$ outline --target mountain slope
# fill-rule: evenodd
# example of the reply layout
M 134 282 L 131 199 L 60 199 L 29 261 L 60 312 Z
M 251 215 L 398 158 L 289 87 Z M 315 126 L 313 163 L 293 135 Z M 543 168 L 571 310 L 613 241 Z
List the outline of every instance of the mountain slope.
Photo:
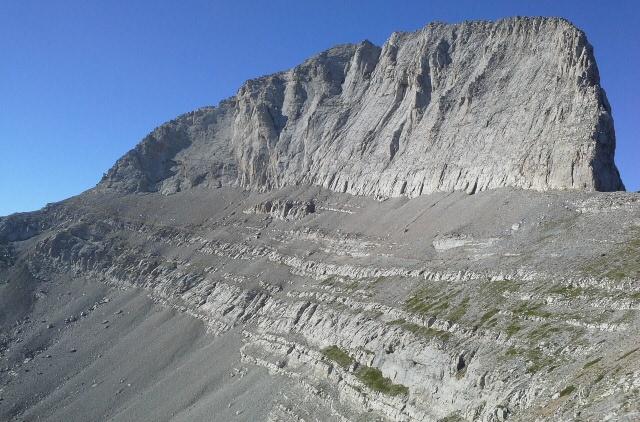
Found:
M 394 34 L 382 49 L 366 43 L 335 47 L 292 70 L 247 82 L 237 95 L 217 106 L 188 113 L 156 129 L 113 167 L 95 189 L 37 211 L 0 218 L 0 420 L 220 421 L 448 421 L 633 420 L 640 412 L 640 263 L 640 194 L 596 191 L 623 188 L 613 161 L 615 141 L 611 116 L 585 35 L 562 19 L 516 18 L 494 22 L 469 22 L 457 25 L 433 24 L 416 33 Z

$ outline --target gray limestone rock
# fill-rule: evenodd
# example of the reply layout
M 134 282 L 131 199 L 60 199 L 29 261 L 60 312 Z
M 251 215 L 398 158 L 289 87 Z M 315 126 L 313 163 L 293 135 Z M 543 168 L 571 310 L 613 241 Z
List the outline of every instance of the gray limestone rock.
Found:
M 599 82 L 592 51 L 583 33 L 562 19 L 516 18 L 490 23 L 432 24 L 414 33 L 395 33 L 381 49 L 367 42 L 335 47 L 291 70 L 247 82 L 233 99 L 183 115 L 155 130 L 115 164 L 96 188 L 38 211 L 0 217 L 0 420 L 167 420 L 336 421 L 482 421 L 635 420 L 640 412 L 640 194 L 585 191 L 623 189 L 613 158 L 615 142 L 611 112 Z
M 237 95 L 213 107 L 190 112 L 154 130 L 107 173 L 97 188 L 128 192 L 143 191 L 177 192 L 203 183 L 210 186 L 233 184 L 259 191 L 298 185 L 318 185 L 334 191 L 379 197 L 414 196 L 433 192 L 463 190 L 469 193 L 506 186 L 537 190 L 566 189 L 609 191 L 625 190 L 614 162 L 615 138 L 611 109 L 600 83 L 592 48 L 584 33 L 563 18 L 510 18 L 495 22 L 433 23 L 416 32 L 394 33 L 381 48 L 367 42 L 334 47 L 313 57 L 293 69 L 248 81 L 239 90 Z

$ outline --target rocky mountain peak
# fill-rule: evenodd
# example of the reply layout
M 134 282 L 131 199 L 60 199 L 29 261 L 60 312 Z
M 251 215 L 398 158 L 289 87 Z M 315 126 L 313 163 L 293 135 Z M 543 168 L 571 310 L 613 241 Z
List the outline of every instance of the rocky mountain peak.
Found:
M 98 185 L 101 190 L 175 192 L 203 184 L 207 186 L 236 185 L 259 191 L 295 185 L 316 185 L 340 192 L 378 197 L 415 196 L 440 191 L 464 190 L 470 193 L 506 186 L 538 190 L 566 189 L 610 191 L 624 189 L 614 162 L 615 136 L 611 110 L 600 82 L 593 51 L 584 33 L 562 18 L 517 18 L 495 21 L 469 21 L 458 24 L 432 23 L 415 32 L 394 32 L 381 48 L 367 41 L 337 46 L 318 54 L 290 70 L 246 81 L 235 96 L 216 106 L 190 112 L 154 130 L 141 143 L 119 160 Z

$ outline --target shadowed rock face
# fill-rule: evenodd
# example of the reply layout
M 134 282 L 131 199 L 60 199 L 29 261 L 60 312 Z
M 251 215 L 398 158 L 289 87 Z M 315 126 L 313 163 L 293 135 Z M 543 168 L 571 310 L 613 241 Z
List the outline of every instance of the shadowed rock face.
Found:
M 505 186 L 539 190 L 566 189 L 609 191 L 624 189 L 614 162 L 615 138 L 611 109 L 601 86 L 592 48 L 584 33 L 565 20 L 552 18 L 514 18 L 491 22 L 468 22 L 452 25 L 433 23 L 416 32 L 393 34 L 381 48 L 366 41 L 356 45 L 341 45 L 328 50 L 290 70 L 245 82 L 236 95 L 216 107 L 204 108 L 184 115 L 158 128 L 116 163 L 98 187 L 126 192 L 153 191 L 171 193 L 202 184 L 213 186 L 234 184 L 260 191 L 303 184 L 318 185 L 339 192 L 380 197 L 414 196 L 439 191 L 465 190 L 470 193 Z

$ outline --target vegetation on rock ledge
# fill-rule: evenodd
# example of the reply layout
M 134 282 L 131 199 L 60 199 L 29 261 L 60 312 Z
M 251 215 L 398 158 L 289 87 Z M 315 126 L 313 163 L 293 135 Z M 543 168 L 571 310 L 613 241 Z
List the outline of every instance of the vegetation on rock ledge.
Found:
M 329 359 L 335 362 L 339 365 L 344 368 L 348 368 L 355 360 L 347 353 L 336 345 L 332 345 L 322 350 L 322 354 Z
M 399 384 L 395 384 L 388 378 L 384 377 L 380 369 L 363 366 L 356 372 L 356 376 L 369 388 L 375 391 L 392 396 L 405 395 L 409 392 L 406 386 Z

